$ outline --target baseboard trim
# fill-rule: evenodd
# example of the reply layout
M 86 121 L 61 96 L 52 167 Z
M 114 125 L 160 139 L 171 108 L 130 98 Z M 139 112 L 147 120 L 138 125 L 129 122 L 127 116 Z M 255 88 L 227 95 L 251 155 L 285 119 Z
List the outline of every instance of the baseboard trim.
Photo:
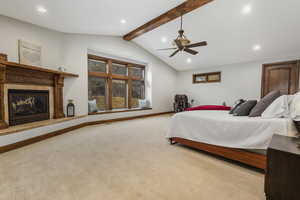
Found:
M 149 114 L 136 116 L 129 117 L 115 118 L 116 119 L 103 120 L 88 122 L 84 122 L 77 125 L 62 129 L 55 131 L 39 136 L 35 137 L 25 140 L 15 143 L 0 147 L 0 154 L 17 149 L 25 146 L 39 142 L 56 136 L 61 135 L 68 132 L 88 126 L 108 123 L 112 123 L 114 122 L 131 120 L 156 116 L 174 113 L 170 111 L 171 112 L 165 112 Z

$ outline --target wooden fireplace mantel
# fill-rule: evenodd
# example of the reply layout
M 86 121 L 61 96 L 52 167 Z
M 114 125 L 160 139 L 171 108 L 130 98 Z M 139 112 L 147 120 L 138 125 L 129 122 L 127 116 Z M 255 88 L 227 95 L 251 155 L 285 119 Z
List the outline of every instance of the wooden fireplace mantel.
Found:
M 48 69 L 36 66 L 25 65 L 13 62 L 7 62 L 7 55 L 3 54 L 0 54 L 0 129 L 3 129 L 9 126 L 5 120 L 5 111 L 4 92 L 5 84 L 33 85 L 38 86 L 48 86 L 53 87 L 54 103 L 54 109 L 53 118 L 57 119 L 65 117 L 64 113 L 63 104 L 63 96 L 64 78 L 77 77 L 79 76 L 76 74 L 68 73 L 55 70 Z

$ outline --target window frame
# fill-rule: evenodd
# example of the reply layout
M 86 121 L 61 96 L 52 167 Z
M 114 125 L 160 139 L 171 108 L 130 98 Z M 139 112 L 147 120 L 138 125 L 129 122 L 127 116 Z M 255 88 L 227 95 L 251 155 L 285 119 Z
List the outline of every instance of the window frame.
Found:
M 88 77 L 98 77 L 105 78 L 106 80 L 107 87 L 106 94 L 106 100 L 107 104 L 106 106 L 106 110 L 98 112 L 100 113 L 112 111 L 118 109 L 113 109 L 112 106 L 112 82 L 114 79 L 117 80 L 125 80 L 127 85 L 127 98 L 126 96 L 127 105 L 125 109 L 132 109 L 133 105 L 132 100 L 132 81 L 135 80 L 143 81 L 144 83 L 144 99 L 145 97 L 146 91 L 145 82 L 146 72 L 146 68 L 144 65 L 133 63 L 118 60 L 94 55 L 90 54 L 88 54 L 88 60 L 93 60 L 105 62 L 107 67 L 106 73 L 104 72 L 94 72 L 88 71 Z M 125 65 L 127 69 L 127 75 L 123 75 L 113 74 L 112 71 L 112 65 L 113 63 L 118 64 Z M 133 77 L 131 72 L 132 68 L 142 68 L 143 70 L 143 74 L 142 78 L 134 76 Z
M 193 84 L 206 83 L 214 83 L 221 82 L 221 73 L 220 71 L 218 72 L 203 73 L 197 74 L 193 74 Z M 217 76 L 218 78 L 214 80 L 210 80 L 210 76 Z M 198 81 L 197 78 L 198 77 L 202 77 L 206 78 L 202 81 Z

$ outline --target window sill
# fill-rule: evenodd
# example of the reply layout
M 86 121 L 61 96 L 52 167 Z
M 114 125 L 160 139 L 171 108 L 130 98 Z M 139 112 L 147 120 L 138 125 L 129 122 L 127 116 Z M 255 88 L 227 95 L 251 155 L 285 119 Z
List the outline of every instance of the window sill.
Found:
M 108 114 L 117 113 L 126 112 L 141 111 L 148 110 L 152 110 L 152 108 L 139 108 L 135 109 L 130 109 L 114 110 L 110 110 L 97 112 L 91 113 L 88 114 L 90 115 L 97 115 Z

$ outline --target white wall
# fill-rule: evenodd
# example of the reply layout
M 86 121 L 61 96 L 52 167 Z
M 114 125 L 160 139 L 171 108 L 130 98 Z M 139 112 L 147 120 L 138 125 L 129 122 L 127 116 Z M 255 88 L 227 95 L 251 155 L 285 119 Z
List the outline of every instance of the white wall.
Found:
M 8 55 L 9 61 L 18 62 L 18 40 L 20 39 L 34 43 L 42 46 L 42 63 L 44 67 L 55 69 L 62 65 L 70 72 L 80 74 L 79 78 L 66 79 L 65 88 L 65 104 L 68 99 L 74 99 L 76 103 L 76 113 L 79 115 L 84 115 L 88 113 L 87 100 L 88 102 L 87 65 L 87 52 L 89 48 L 103 53 L 146 63 L 150 73 L 150 77 L 151 89 L 150 93 L 152 97 L 153 112 L 159 112 L 170 111 L 172 108 L 172 101 L 175 91 L 176 75 L 176 71 L 172 68 L 142 48 L 131 42 L 124 41 L 121 37 L 100 36 L 84 35 L 66 34 L 43 28 L 0 15 L 0 24 L 1 28 L 0 35 L 0 53 L 4 53 Z M 161 80 L 165 81 L 161 85 Z
M 173 95 L 175 94 L 176 75 L 176 71 L 163 62 L 132 42 L 124 41 L 121 37 L 101 36 L 84 35 L 64 34 L 64 62 L 69 71 L 81 74 L 81 76 L 77 79 L 70 79 L 66 81 L 65 90 L 66 99 L 74 98 L 78 109 L 77 111 L 79 115 L 86 114 L 88 110 L 87 103 L 88 99 L 87 98 L 88 93 L 87 89 L 88 85 L 87 72 L 87 56 L 88 48 L 98 52 L 116 56 L 147 63 L 148 72 L 152 76 L 152 80 L 148 80 L 149 84 L 151 84 L 152 104 L 153 110 L 148 112 L 163 112 L 172 110 Z M 79 96 L 78 91 L 82 91 Z
M 262 65 L 268 63 L 278 62 L 291 60 L 300 59 L 300 53 L 299 55 L 287 56 L 282 58 L 272 59 L 267 59 L 262 61 L 256 62 L 236 64 L 229 65 L 216 67 L 205 68 L 197 70 L 193 70 L 178 72 L 177 77 L 177 93 L 187 94 L 189 96 L 189 100 L 194 99 L 195 101 L 194 105 L 221 105 L 224 101 L 228 105 L 232 105 L 236 100 L 241 98 L 246 99 L 260 99 L 261 95 L 261 87 Z M 221 79 L 222 79 L 220 83 L 208 83 L 192 84 L 192 78 L 193 74 L 211 72 L 215 72 L 218 71 L 222 71 Z
M 239 98 L 252 98 L 256 99 L 259 98 L 260 92 L 261 71 L 259 63 L 249 63 L 251 64 L 231 65 L 233 66 L 216 67 L 193 71 L 181 72 L 178 73 L 178 78 L 177 83 L 178 93 L 188 94 L 189 100 L 194 99 L 195 101 L 195 105 L 221 105 L 224 101 L 229 104 L 231 104 Z M 217 71 L 221 71 L 221 79 L 222 79 L 220 83 L 208 83 L 192 84 L 192 75 L 198 73 L 214 72 Z
M 56 69 L 60 66 L 64 66 L 68 72 L 79 74 L 79 78 L 74 78 L 66 79 L 64 90 L 64 99 L 66 105 L 67 99 L 74 99 L 76 106 L 76 115 L 86 115 L 88 111 L 87 101 L 88 103 L 87 55 L 88 49 L 94 50 L 98 52 L 141 62 L 147 64 L 148 78 L 147 82 L 152 90 L 147 92 L 151 95 L 152 103 L 152 110 L 118 113 L 103 115 L 93 115 L 70 122 L 62 123 L 51 128 L 47 127 L 43 127 L 29 131 L 21 132 L 5 136 L 0 136 L 0 146 L 6 145 L 30 138 L 39 135 L 45 134 L 57 128 L 65 128 L 70 126 L 76 124 L 76 121 L 92 121 L 147 114 L 171 111 L 175 89 L 177 72 L 165 63 L 142 48 L 131 42 L 124 41 L 121 37 L 66 34 L 50 30 L 9 18 L 0 15 L 0 53 L 8 54 L 9 61 L 18 62 L 18 40 L 22 39 L 42 46 L 42 62 L 44 67 Z
M 43 66 L 49 68 L 56 69 L 63 64 L 62 49 L 63 34 L 58 32 L 43 28 L 6 17 L 0 15 L 0 53 L 4 53 L 8 55 L 9 61 L 18 62 L 18 40 L 23 40 L 31 42 L 38 45 L 42 45 L 42 62 Z

